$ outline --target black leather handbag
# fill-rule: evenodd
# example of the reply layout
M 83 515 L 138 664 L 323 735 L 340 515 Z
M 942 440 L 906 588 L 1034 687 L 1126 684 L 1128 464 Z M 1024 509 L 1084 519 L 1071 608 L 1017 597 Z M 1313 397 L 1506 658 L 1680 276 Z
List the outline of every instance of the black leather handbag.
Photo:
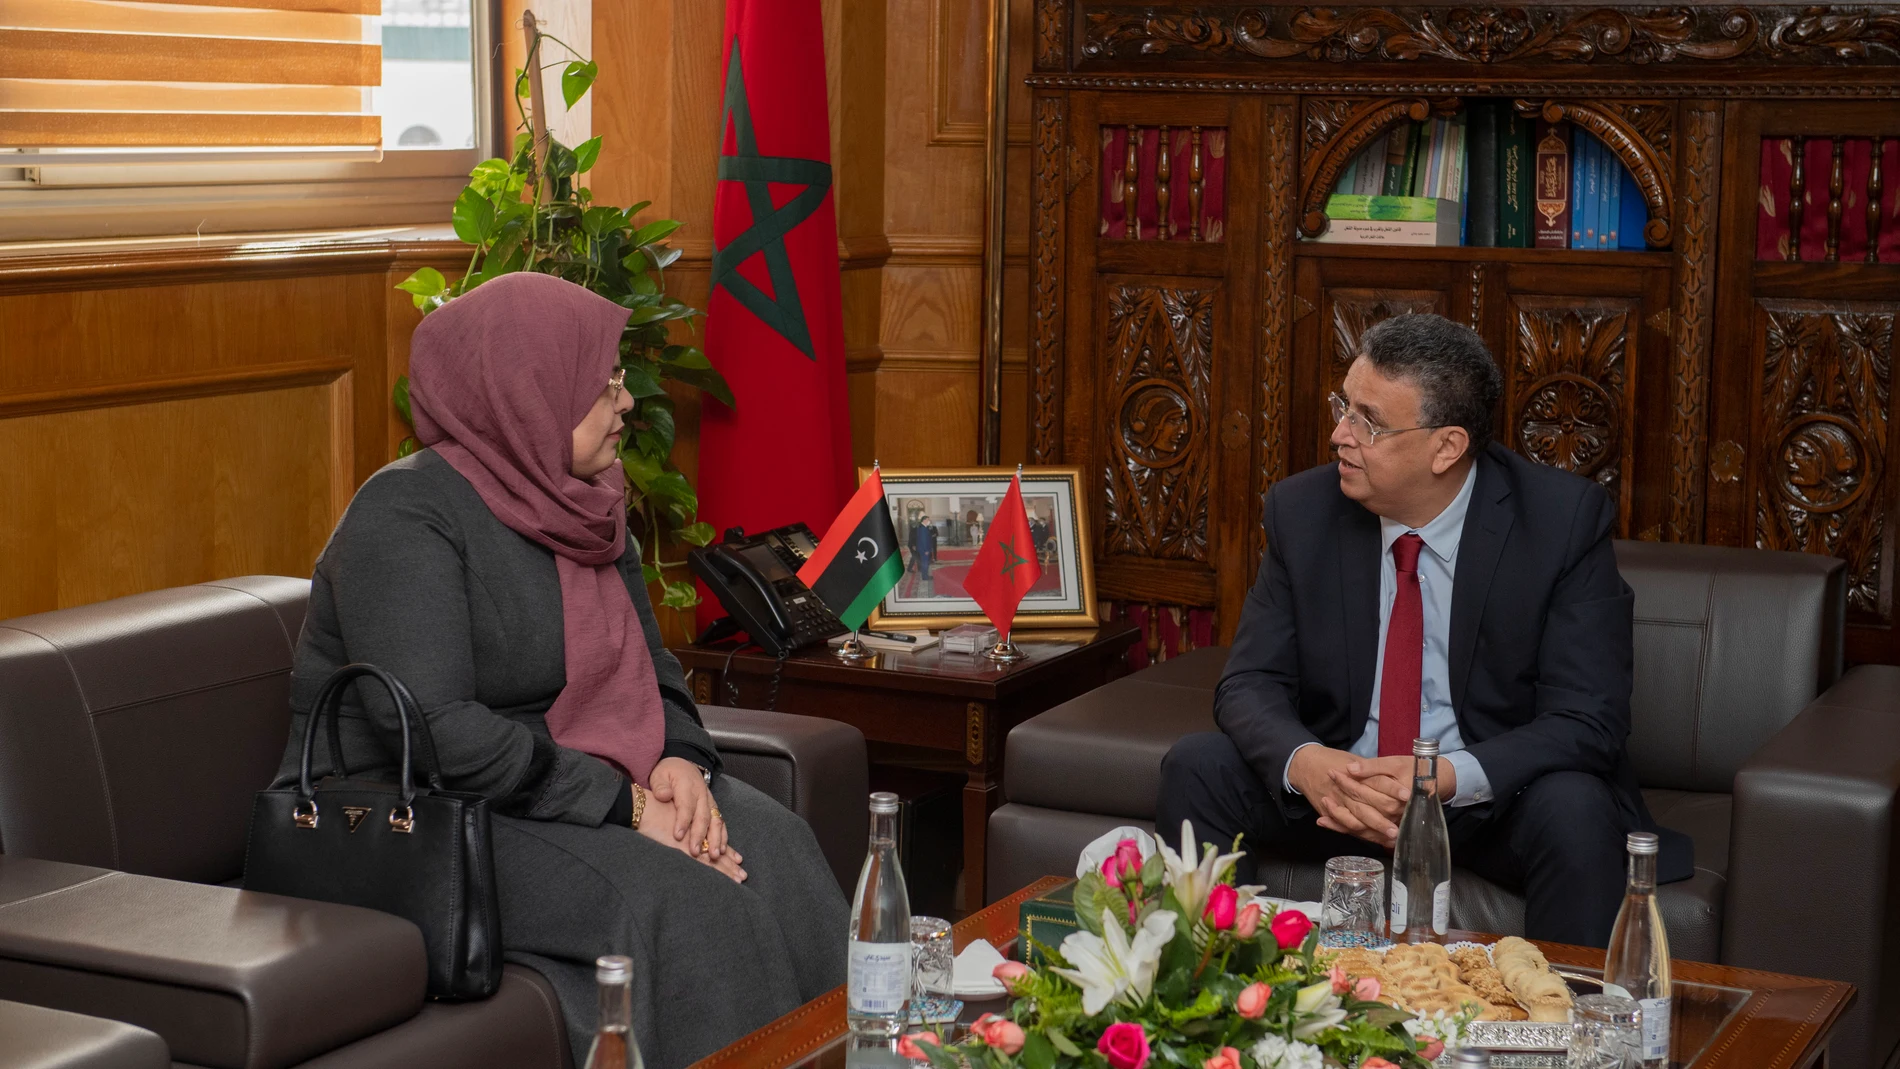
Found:
M 374 665 L 352 664 L 337 669 L 323 685 L 305 726 L 298 786 L 258 792 L 251 815 L 244 872 L 244 889 L 369 908 L 405 917 L 422 929 L 428 961 L 429 997 L 448 1000 L 482 999 L 499 987 L 502 965 L 498 900 L 494 877 L 490 813 L 484 796 L 443 790 L 431 733 L 413 697 L 398 679 Z M 403 727 L 400 784 L 350 779 L 343 757 L 337 718 L 346 686 L 365 677 L 383 685 L 393 698 Z M 327 718 L 333 776 L 311 784 L 312 753 L 318 722 Z M 411 771 L 413 757 L 419 755 L 427 786 L 418 788 Z

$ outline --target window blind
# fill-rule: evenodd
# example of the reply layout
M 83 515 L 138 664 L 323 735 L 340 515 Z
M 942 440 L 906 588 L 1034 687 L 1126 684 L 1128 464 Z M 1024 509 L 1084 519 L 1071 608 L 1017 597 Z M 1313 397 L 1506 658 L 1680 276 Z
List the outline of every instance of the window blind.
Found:
M 371 89 L 381 81 L 380 0 L 0 0 L 0 147 L 83 156 L 87 149 L 334 147 L 380 148 L 380 118 L 372 112 Z

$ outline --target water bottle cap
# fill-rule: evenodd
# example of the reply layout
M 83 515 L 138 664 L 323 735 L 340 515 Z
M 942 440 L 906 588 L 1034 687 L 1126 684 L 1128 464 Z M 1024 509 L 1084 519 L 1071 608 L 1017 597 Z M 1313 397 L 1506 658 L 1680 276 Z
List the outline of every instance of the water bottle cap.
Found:
M 1438 757 L 1440 748 L 1439 743 L 1436 739 L 1420 738 L 1413 742 L 1413 753 L 1415 757 Z
M 894 792 L 875 792 L 870 795 L 870 811 L 875 814 L 893 814 L 899 812 L 899 798 Z
M 597 982 L 607 984 L 622 984 L 630 982 L 632 977 L 632 962 L 630 957 L 618 955 L 607 955 L 596 958 Z
M 1655 833 L 1643 832 L 1632 832 L 1627 835 L 1626 846 L 1629 853 L 1639 855 L 1653 855 L 1659 853 L 1659 837 Z

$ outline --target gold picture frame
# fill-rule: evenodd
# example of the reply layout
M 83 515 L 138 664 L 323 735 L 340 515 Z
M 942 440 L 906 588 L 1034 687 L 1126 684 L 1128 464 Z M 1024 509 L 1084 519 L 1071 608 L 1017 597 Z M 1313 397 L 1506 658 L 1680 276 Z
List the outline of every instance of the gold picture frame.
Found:
M 938 568 L 949 570 L 953 585 L 958 563 L 972 558 L 1017 469 L 1011 465 L 990 467 L 881 469 L 880 473 L 905 566 L 904 578 L 873 611 L 867 627 L 886 629 L 938 629 L 987 620 L 982 611 L 954 585 L 955 594 L 936 592 Z M 1079 467 L 1025 466 L 1022 471 L 1025 506 L 1032 516 L 1032 531 L 1045 528 L 1048 538 L 1036 548 L 1045 558 L 1045 581 L 1053 575 L 1054 586 L 1046 591 L 1042 582 L 1024 600 L 1014 619 L 1013 629 L 1092 628 L 1099 626 L 1088 509 L 1083 494 L 1083 472 Z M 925 570 L 911 545 L 916 526 L 927 522 L 937 530 L 938 555 Z M 860 485 L 873 469 L 859 468 Z

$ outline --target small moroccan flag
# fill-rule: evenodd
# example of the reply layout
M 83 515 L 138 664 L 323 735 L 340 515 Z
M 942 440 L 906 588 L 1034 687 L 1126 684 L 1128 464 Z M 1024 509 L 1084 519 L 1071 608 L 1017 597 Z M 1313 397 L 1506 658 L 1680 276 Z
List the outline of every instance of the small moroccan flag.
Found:
M 898 551 L 898 539 L 885 499 L 879 472 L 875 468 L 827 530 L 814 554 L 802 567 L 797 575 L 852 631 L 859 630 L 873 609 L 902 578 L 903 564 Z
M 1021 601 L 1042 575 L 1022 498 L 1019 471 L 990 525 L 988 533 L 963 582 L 964 589 L 974 599 L 1003 636 L 1007 637 Z

